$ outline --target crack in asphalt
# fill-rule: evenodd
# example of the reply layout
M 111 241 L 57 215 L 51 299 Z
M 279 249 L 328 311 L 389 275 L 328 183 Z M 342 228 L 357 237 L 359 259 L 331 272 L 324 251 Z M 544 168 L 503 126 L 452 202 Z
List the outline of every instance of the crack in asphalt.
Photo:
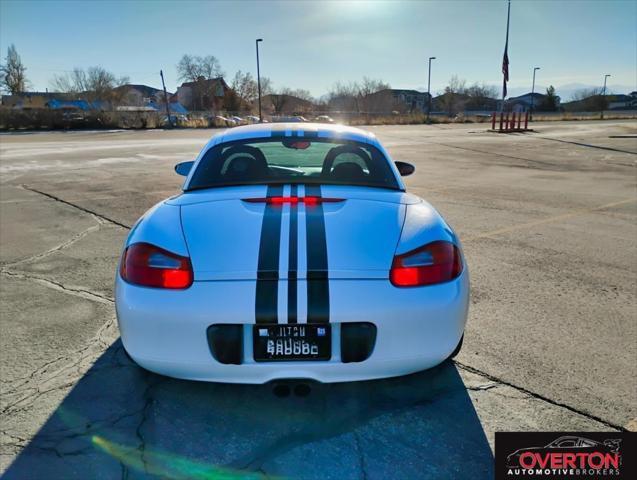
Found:
M 559 166 L 554 163 L 541 161 L 517 156 L 493 152 L 486 151 L 477 149 L 435 142 L 432 142 L 433 144 L 446 147 L 451 148 L 478 153 L 486 155 L 493 156 L 510 159 L 521 161 L 528 162 L 532 164 L 540 165 L 551 170 L 562 170 Z
M 81 206 L 63 199 L 54 195 L 47 193 L 24 184 L 19 186 L 24 189 L 44 196 L 56 201 L 67 205 L 99 218 L 109 223 L 116 225 L 125 229 L 130 230 L 131 226 L 122 223 L 115 220 L 104 215 Z
M 143 435 L 142 430 L 149 417 L 150 411 L 155 401 L 151 391 L 162 381 L 161 377 L 159 380 L 148 384 L 142 396 L 145 402 L 141 412 L 141 419 L 135 431 L 136 435 L 139 440 L 139 445 L 137 449 L 139 452 L 140 457 L 145 473 L 149 473 L 148 468 L 148 461 L 146 457 L 146 441 Z
M 637 155 L 637 152 L 610 147 L 588 144 L 580 142 L 564 140 L 561 139 L 538 136 L 534 137 L 546 140 L 564 143 L 591 148 L 599 149 L 629 154 L 633 155 Z M 612 138 L 625 138 L 623 137 L 609 137 Z M 627 166 L 632 166 L 630 165 L 623 164 Z M 626 138 L 632 138 L 631 136 Z
M 48 288 L 65 293 L 101 303 L 111 305 L 114 303 L 114 299 L 86 289 L 70 287 L 58 282 L 45 278 L 29 274 L 14 272 L 8 269 L 2 268 L 0 274 L 13 278 L 17 278 L 23 280 L 32 281 Z
M 13 396 L 18 398 L 4 405 L 0 411 L 0 415 L 13 414 L 27 409 L 40 397 L 54 391 L 72 387 L 83 374 L 83 367 L 88 368 L 93 362 L 111 343 L 113 335 L 109 330 L 114 328 L 115 324 L 114 318 L 112 318 L 99 328 L 95 336 L 82 347 L 42 366 L 37 369 L 25 380 L 11 388 L 3 389 L 3 397 Z M 65 360 L 70 362 L 47 375 L 49 366 Z M 49 382 L 55 383 L 45 390 L 41 387 Z M 90 351 L 95 348 L 95 352 Z M 55 380 L 59 380 L 56 385 Z M 107 335 L 108 340 L 104 339 Z
M 603 419 L 593 414 L 580 410 L 565 403 L 551 399 L 541 394 L 532 391 L 525 388 L 502 379 L 478 369 L 454 360 L 454 363 L 460 368 L 464 370 L 484 377 L 499 384 L 510 387 L 527 395 L 528 397 L 543 401 L 552 405 L 563 408 L 571 412 L 582 416 L 588 419 L 592 420 L 619 431 L 625 432 L 629 431 L 623 426 L 614 424 Z M 468 388 L 470 390 L 474 389 Z
M 361 472 L 361 476 L 362 480 L 367 480 L 368 478 L 367 469 L 365 460 L 364 456 L 364 452 L 360 443 L 360 438 L 358 433 L 355 429 L 353 432 L 357 453 L 359 458 L 359 467 Z
M 69 247 L 93 232 L 99 231 L 101 225 L 102 225 L 106 222 L 102 219 L 93 215 L 98 224 L 90 227 L 77 234 L 60 244 L 52 248 L 40 253 L 23 258 L 19 260 L 4 264 L 4 267 L 13 267 L 27 262 L 39 260 Z

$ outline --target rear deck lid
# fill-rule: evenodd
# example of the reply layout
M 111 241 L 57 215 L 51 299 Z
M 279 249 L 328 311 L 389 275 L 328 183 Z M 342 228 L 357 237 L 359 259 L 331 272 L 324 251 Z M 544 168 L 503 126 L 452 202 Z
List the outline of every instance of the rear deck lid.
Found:
M 364 187 L 282 185 L 269 187 L 263 186 L 231 187 L 188 193 L 170 201 L 181 206 L 182 225 L 190 254 L 196 281 L 229 280 L 256 280 L 258 273 L 261 278 L 309 278 L 326 275 L 330 278 L 387 278 L 405 216 L 405 204 L 417 202 L 417 198 L 399 191 Z M 263 199 L 274 196 L 282 197 L 283 201 L 274 205 Z M 303 202 L 303 197 L 318 197 L 331 201 Z M 299 201 L 285 201 L 298 196 Z

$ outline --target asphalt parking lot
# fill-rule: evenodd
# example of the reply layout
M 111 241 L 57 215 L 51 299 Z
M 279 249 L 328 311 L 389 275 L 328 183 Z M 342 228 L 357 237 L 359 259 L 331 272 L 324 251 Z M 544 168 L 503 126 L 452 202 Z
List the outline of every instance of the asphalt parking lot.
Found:
M 6 478 L 263 478 L 267 477 L 336 478 L 491 478 L 494 431 L 603 431 L 637 428 L 637 124 L 633 121 L 538 123 L 533 133 L 503 135 L 486 132 L 486 125 L 395 126 L 371 127 L 395 159 L 413 162 L 418 171 L 406 180 L 410 190 L 436 206 L 462 238 L 472 278 L 472 301 L 463 350 L 455 362 L 403 378 L 347 384 L 313 385 L 309 396 L 275 396 L 272 385 L 252 386 L 195 383 L 159 377 L 133 366 L 122 350 L 114 314 L 112 284 L 121 245 L 134 221 L 154 203 L 178 192 L 182 179 L 172 172 L 174 163 L 193 158 L 214 130 L 23 133 L 0 135 L 0 254 L 1 468 Z

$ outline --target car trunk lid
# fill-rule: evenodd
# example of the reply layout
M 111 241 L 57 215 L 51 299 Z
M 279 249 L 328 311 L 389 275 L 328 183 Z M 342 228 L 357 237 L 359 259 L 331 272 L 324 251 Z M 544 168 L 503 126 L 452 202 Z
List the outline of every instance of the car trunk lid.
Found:
M 405 204 L 417 202 L 415 197 L 398 191 L 359 187 L 323 186 L 286 186 L 272 187 L 258 186 L 225 188 L 212 191 L 187 193 L 170 201 L 181 206 L 182 225 L 190 254 L 196 281 L 231 280 L 254 280 L 258 278 L 301 279 L 326 276 L 330 278 L 387 278 L 405 216 Z M 277 194 L 283 198 L 314 196 L 337 201 L 328 201 L 306 205 L 301 201 L 270 204 L 264 199 Z

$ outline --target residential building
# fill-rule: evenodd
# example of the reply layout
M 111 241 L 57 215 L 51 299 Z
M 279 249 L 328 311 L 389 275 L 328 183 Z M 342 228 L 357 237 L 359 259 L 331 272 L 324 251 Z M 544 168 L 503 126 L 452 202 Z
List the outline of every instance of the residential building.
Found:
M 1 103 L 5 107 L 28 110 L 31 109 L 40 109 L 47 108 L 47 103 L 54 99 L 66 100 L 73 98 L 70 94 L 46 92 L 24 92 L 19 94 L 7 95 L 3 95 Z
M 115 88 L 117 95 L 120 99 L 119 102 L 124 106 L 143 106 L 151 102 L 164 102 L 164 90 L 140 84 L 126 84 Z M 172 93 L 168 92 L 169 97 L 173 95 Z
M 611 95 L 607 95 L 606 99 L 608 103 L 608 109 L 610 110 L 637 109 L 637 91 L 633 91 L 628 95 L 621 94 Z
M 292 95 L 282 94 L 270 94 L 262 97 L 262 109 L 269 114 L 274 115 L 301 115 L 314 111 L 314 104 L 309 101 Z
M 363 99 L 362 106 L 364 110 L 370 113 L 389 113 L 393 111 L 397 111 L 401 113 L 422 113 L 426 112 L 430 96 L 427 92 L 420 92 L 416 90 L 406 89 L 384 89 L 368 95 Z
M 224 100 L 230 88 L 222 77 L 211 79 L 206 79 L 202 76 L 196 81 L 183 83 L 177 90 L 177 101 L 190 111 L 221 110 L 223 107 Z
M 517 112 L 523 112 L 530 111 L 532 105 L 534 111 L 538 111 L 542 110 L 545 101 L 547 97 L 545 94 L 534 92 L 536 93 L 529 93 L 516 97 L 508 98 L 505 102 L 506 110 Z M 555 102 L 558 109 L 560 108 L 561 99 L 558 95 Z

